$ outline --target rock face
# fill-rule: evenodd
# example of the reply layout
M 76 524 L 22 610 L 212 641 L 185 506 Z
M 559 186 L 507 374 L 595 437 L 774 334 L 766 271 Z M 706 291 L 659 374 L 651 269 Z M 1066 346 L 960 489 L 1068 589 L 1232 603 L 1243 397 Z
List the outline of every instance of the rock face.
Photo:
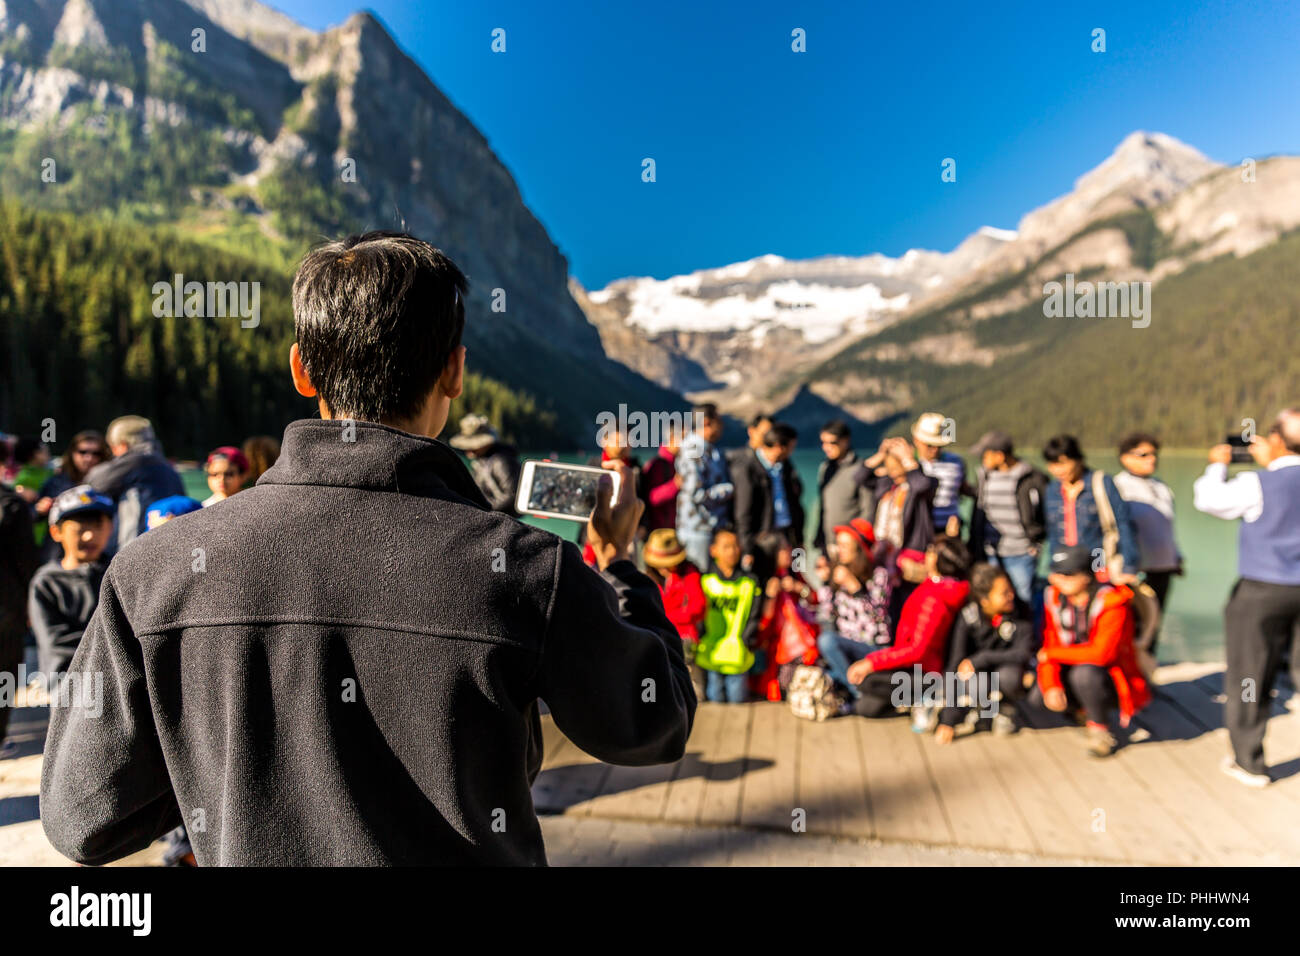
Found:
M 149 137 L 150 124 L 161 122 L 182 134 L 218 134 L 233 156 L 195 191 L 194 207 L 176 218 L 187 221 L 236 209 L 268 235 L 299 247 L 310 239 L 355 228 L 404 228 L 442 247 L 469 275 L 471 367 L 526 392 L 585 432 L 580 421 L 620 402 L 648 409 L 680 407 L 681 397 L 648 381 L 607 356 L 596 331 L 569 294 L 567 261 L 523 202 L 514 180 L 481 134 L 367 12 L 355 14 L 340 26 L 317 33 L 252 0 L 0 0 L 0 19 L 12 41 L 0 47 L 0 126 L 19 133 L 65 129 L 88 107 L 125 116 Z M 111 211 L 118 197 L 101 196 L 93 211 Z M 163 65 L 177 77 L 163 90 L 157 80 Z

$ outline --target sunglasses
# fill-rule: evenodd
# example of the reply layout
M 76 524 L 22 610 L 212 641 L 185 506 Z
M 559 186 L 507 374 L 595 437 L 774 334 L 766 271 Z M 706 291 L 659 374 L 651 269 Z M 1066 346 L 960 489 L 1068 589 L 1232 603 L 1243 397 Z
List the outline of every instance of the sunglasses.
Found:
M 80 448 L 74 450 L 73 454 L 81 456 L 86 456 L 103 457 L 102 452 L 96 448 Z
M 1154 458 L 1158 456 L 1159 452 L 1149 451 L 1138 452 L 1136 451 L 1131 451 L 1125 454 L 1127 454 L 1133 457 L 1142 458 Z
M 225 470 L 221 471 L 210 471 L 206 474 L 210 477 L 226 479 L 240 477 L 243 473 L 238 470 Z

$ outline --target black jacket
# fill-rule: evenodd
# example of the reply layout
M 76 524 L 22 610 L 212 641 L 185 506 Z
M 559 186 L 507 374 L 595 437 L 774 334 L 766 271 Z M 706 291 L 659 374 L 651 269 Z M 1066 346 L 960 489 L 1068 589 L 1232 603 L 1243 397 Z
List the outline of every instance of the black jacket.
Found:
M 771 477 L 753 449 L 744 449 L 729 458 L 732 478 L 735 488 L 733 501 L 736 530 L 742 555 L 755 554 L 757 539 L 774 529 L 774 514 Z M 804 530 L 805 517 L 801 502 L 802 485 L 792 461 L 787 461 L 782 470 L 782 478 L 791 517 L 792 544 L 801 544 Z
M 521 469 L 521 463 L 516 449 L 509 444 L 497 443 L 483 455 L 470 461 L 470 465 L 475 480 L 492 510 L 517 517 L 516 503 Z
M 983 616 L 978 602 L 971 600 L 965 604 L 956 617 L 949 638 L 947 671 L 954 674 L 963 659 L 969 659 L 976 671 L 990 671 L 1009 665 L 1028 667 L 1034 663 L 1037 649 L 1032 622 L 1032 612 L 1018 601 L 1015 611 L 1003 618 L 997 626 Z
M 1040 545 L 1046 540 L 1047 532 L 1044 505 L 1045 490 L 1051 479 L 1045 473 L 1031 466 L 1019 479 L 1016 486 L 1016 495 L 1021 524 L 1026 536 L 1032 544 Z M 975 506 L 972 513 L 969 541 L 969 551 L 980 559 L 986 553 L 985 546 L 988 536 L 988 520 L 983 504 L 985 475 L 982 467 L 978 472 Z
M 70 570 L 64 568 L 59 560 L 48 562 L 38 570 L 30 585 L 28 614 L 38 649 L 40 671 L 48 678 L 66 671 L 97 606 L 100 586 L 108 564 L 101 559 Z
M 133 449 L 124 454 L 97 465 L 86 475 L 86 483 L 112 499 L 116 506 L 114 536 L 105 552 L 111 556 L 147 530 L 147 510 L 153 503 L 164 498 L 186 493 L 182 481 L 173 467 L 160 455 L 145 449 Z
M 155 528 L 125 548 L 109 566 L 97 611 L 72 663 L 72 672 L 103 673 L 102 716 L 69 706 L 52 713 L 41 787 L 42 824 L 53 846 L 76 861 L 101 864 L 140 849 L 184 820 L 201 865 L 545 864 L 544 846 L 528 788 L 541 760 L 537 698 L 545 699 L 560 731 L 601 761 L 637 765 L 674 761 L 683 755 L 696 704 L 677 631 L 665 616 L 657 588 L 629 562 L 616 562 L 603 576 L 585 565 L 574 545 L 490 510 L 463 463 L 441 443 L 370 423 L 357 423 L 351 442 L 337 421 L 303 420 L 286 428 L 280 460 L 248 491 Z

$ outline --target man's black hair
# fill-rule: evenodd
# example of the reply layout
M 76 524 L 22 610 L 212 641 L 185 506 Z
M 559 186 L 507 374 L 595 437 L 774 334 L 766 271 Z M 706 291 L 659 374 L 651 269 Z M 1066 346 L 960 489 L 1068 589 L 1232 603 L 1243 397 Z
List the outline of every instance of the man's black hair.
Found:
M 694 415 L 700 418 L 704 421 L 711 422 L 719 420 L 719 413 L 716 404 L 712 403 L 702 403 L 694 406 L 693 411 Z
M 1157 437 L 1147 432 L 1135 431 L 1125 436 L 1119 444 L 1118 451 L 1120 455 L 1124 455 L 1143 444 L 1150 444 L 1157 453 L 1160 449 L 1160 443 Z
M 1050 437 L 1043 448 L 1043 458 L 1049 462 L 1054 462 L 1064 457 L 1071 460 L 1084 461 L 1084 455 L 1077 438 L 1067 433 Z
M 798 433 L 794 427 L 784 422 L 775 422 L 768 430 L 763 440 L 764 447 L 783 447 L 789 445 L 797 440 Z
M 764 421 L 773 421 L 771 414 L 760 412 L 752 416 L 749 425 L 750 428 L 754 428 Z
M 320 245 L 305 256 L 294 278 L 292 297 L 297 341 L 305 372 L 332 415 L 376 422 L 404 421 L 418 414 L 461 341 L 465 319 L 466 277 L 446 255 L 426 242 L 403 232 L 373 231 Z
M 837 440 L 845 440 L 851 438 L 851 431 L 849 426 L 841 419 L 833 419 L 825 424 L 821 429 L 821 433 L 826 434 L 830 434 Z
M 971 565 L 969 550 L 959 537 L 942 535 L 936 538 L 932 546 L 936 553 L 936 570 L 942 577 L 965 577 Z

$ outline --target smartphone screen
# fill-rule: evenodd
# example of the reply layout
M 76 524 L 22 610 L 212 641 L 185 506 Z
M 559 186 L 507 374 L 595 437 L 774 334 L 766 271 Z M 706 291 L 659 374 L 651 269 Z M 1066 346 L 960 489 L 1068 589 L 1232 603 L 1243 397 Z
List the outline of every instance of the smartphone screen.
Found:
M 595 507 L 598 486 L 602 475 L 609 475 L 613 483 L 611 502 L 617 495 L 621 475 L 601 468 L 535 460 L 523 461 L 516 507 L 519 512 L 536 516 L 585 521 L 589 518 Z

